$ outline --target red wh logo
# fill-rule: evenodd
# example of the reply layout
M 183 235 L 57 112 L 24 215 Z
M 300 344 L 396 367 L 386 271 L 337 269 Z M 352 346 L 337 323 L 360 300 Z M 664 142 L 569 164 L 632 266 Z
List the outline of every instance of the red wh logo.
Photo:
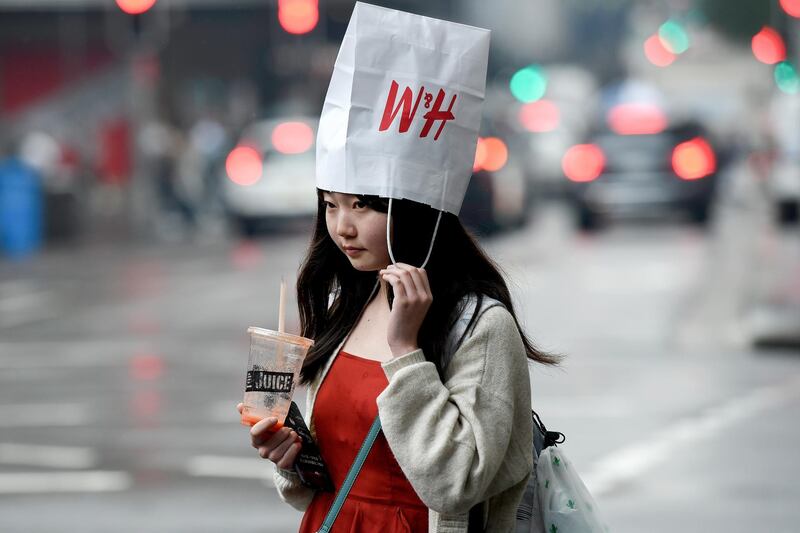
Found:
M 445 97 L 444 89 L 439 89 L 431 110 L 432 93 L 426 93 L 424 86 L 420 87 L 415 100 L 411 87 L 406 87 L 400 97 L 399 103 L 395 104 L 399 86 L 396 81 L 392 81 L 379 129 L 379 131 L 385 131 L 391 126 L 399 112 L 400 116 L 399 133 L 406 133 L 414 119 L 420 102 L 424 95 L 425 103 L 425 109 L 431 109 L 422 116 L 425 121 L 418 137 L 427 137 L 435 121 L 442 121 L 434 136 L 434 141 L 438 140 L 447 121 L 455 118 L 451 111 L 458 95 L 452 96 L 447 110 L 441 110 Z

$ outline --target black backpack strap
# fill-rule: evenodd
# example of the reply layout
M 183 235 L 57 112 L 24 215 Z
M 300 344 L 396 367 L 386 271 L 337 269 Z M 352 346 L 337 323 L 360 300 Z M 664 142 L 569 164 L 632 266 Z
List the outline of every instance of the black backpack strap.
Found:
M 467 533 L 484 533 L 483 523 L 484 519 L 484 515 L 483 511 L 484 505 L 482 502 L 475 505 L 470 509 L 468 519 L 468 528 Z
M 543 449 L 565 442 L 565 435 L 560 432 L 548 431 L 537 413 L 533 410 L 531 410 L 534 428 L 534 447 L 538 458 Z

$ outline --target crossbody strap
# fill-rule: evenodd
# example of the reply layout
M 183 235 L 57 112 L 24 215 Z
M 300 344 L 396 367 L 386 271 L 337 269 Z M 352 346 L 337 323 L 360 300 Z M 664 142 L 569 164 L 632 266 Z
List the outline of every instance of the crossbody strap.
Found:
M 331 529 L 369 453 L 377 437 L 381 430 L 381 422 L 378 415 L 374 421 L 341 487 L 338 492 L 332 505 L 326 516 L 322 525 L 317 533 L 328 533 Z

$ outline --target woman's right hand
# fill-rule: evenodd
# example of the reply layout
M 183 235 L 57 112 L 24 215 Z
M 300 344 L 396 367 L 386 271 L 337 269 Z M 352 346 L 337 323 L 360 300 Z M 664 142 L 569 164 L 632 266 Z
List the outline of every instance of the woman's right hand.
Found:
M 285 426 L 275 432 L 272 428 L 277 424 L 277 418 L 271 417 L 259 421 L 250 428 L 251 444 L 257 450 L 260 457 L 271 460 L 279 469 L 290 470 L 293 466 L 302 445 L 301 439 L 294 430 Z M 241 413 L 244 405 L 240 402 L 236 408 Z

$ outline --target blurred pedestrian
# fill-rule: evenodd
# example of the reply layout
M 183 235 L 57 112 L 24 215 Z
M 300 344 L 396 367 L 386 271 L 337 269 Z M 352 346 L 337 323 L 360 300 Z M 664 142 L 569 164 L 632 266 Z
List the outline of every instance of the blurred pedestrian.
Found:
M 192 193 L 193 189 L 192 185 L 200 181 L 201 177 L 197 175 L 196 180 L 194 173 L 199 171 L 194 163 L 195 159 L 185 134 L 180 130 L 162 121 L 152 121 L 145 126 L 142 136 L 143 151 L 148 158 L 148 164 L 152 171 L 155 180 L 160 206 L 163 216 L 159 217 L 159 232 L 166 234 L 180 234 L 193 232 L 196 222 L 196 210 Z
M 533 465 L 529 360 L 553 365 L 557 358 L 536 350 L 521 329 L 503 275 L 457 219 L 472 170 L 488 56 L 488 31 L 357 3 L 344 43 L 358 47 L 361 37 L 380 61 L 365 56 L 365 79 L 358 78 L 359 64 L 337 66 L 323 109 L 317 145 L 317 216 L 311 243 L 299 274 L 297 289 L 302 335 L 315 341 L 302 366 L 301 381 L 308 385 L 306 418 L 337 491 L 341 491 L 346 475 L 373 423 L 383 426 L 337 516 L 333 531 L 384 532 L 511 531 Z M 282 499 L 304 513 L 300 532 L 318 532 L 334 504 L 335 494 L 307 487 L 292 469 L 302 444 L 291 427 L 276 428 L 276 418 L 266 418 L 251 427 L 251 443 L 261 456 L 276 463 L 275 484 Z M 415 64 L 442 73 L 441 88 L 425 89 L 426 82 L 387 80 L 385 84 L 373 83 L 375 65 L 388 60 L 387 72 L 412 72 Z M 351 128 L 341 128 L 340 108 L 351 98 L 337 90 L 357 84 L 359 101 L 381 101 L 375 110 L 351 104 Z M 456 350 L 449 334 L 457 321 L 463 320 L 471 301 L 476 309 Z M 414 90 L 418 104 L 426 90 L 425 114 L 416 115 L 411 105 Z M 463 109 L 449 110 L 458 97 L 464 100 Z M 422 128 L 406 134 L 412 123 Z M 470 64 L 453 59 L 470 56 Z M 338 62 L 352 56 L 340 53 Z
M 196 121 L 189 133 L 190 145 L 192 149 L 194 170 L 200 177 L 200 193 L 197 199 L 197 209 L 201 225 L 212 223 L 214 219 L 221 219 L 224 215 L 224 204 L 221 196 L 220 177 L 224 172 L 224 164 L 227 153 L 231 148 L 231 139 L 221 122 L 213 117 L 209 117 Z

